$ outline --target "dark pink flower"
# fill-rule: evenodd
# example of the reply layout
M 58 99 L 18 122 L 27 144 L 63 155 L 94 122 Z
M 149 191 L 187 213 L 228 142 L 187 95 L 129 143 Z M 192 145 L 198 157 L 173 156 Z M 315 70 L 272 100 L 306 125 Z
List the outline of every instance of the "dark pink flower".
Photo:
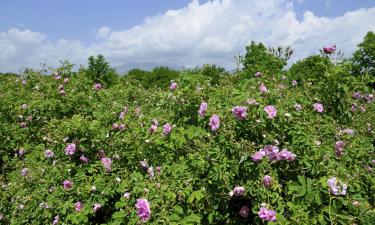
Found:
M 205 102 L 202 102 L 199 108 L 198 113 L 198 114 L 200 117 L 204 117 L 206 113 L 208 106 L 209 105 Z
M 83 155 L 80 156 L 80 161 L 85 164 L 87 164 L 89 161 L 89 159 Z
M 252 161 L 257 162 L 261 161 L 262 159 L 266 154 L 264 150 L 262 149 L 252 155 Z
M 106 170 L 106 172 L 111 172 L 112 168 L 111 169 L 112 161 L 110 158 L 102 158 L 101 161 Z
M 158 127 L 154 125 L 151 125 L 150 129 L 149 127 L 149 132 L 151 133 L 155 133 Z
M 262 182 L 264 187 L 269 188 L 272 186 L 272 177 L 267 175 L 263 177 Z
M 76 145 L 73 143 L 69 144 L 68 145 L 65 149 L 65 154 L 69 156 L 73 155 L 75 153 L 76 149 Z
M 101 209 L 102 205 L 98 203 L 94 203 L 93 211 L 95 212 L 95 213 Z
M 99 83 L 95 83 L 94 85 L 94 89 L 98 91 L 98 90 L 102 89 L 102 85 Z
M 72 182 L 69 180 L 65 180 L 63 183 L 64 190 L 65 189 L 71 189 L 73 186 L 73 182 Z
M 163 133 L 166 137 L 172 130 L 172 126 L 168 123 L 164 125 L 163 128 Z
M 241 217 L 246 218 L 250 215 L 249 214 L 250 210 L 248 206 L 242 206 L 242 207 L 239 213 Z
M 139 218 L 143 221 L 147 221 L 149 220 L 151 216 L 151 212 L 149 202 L 145 199 L 141 198 L 143 199 L 138 199 L 136 204 L 135 205 L 136 209 L 137 207 L 137 214 Z
M 258 213 L 259 218 L 263 220 L 264 221 L 276 221 L 276 212 L 272 210 L 270 210 L 264 207 L 261 207 L 259 212 Z
M 255 73 L 255 77 L 261 77 L 262 75 L 262 73 L 258 71 L 258 72 Z
M 231 111 L 233 116 L 237 118 L 238 120 L 242 120 L 246 118 L 247 114 L 247 108 L 245 107 L 239 106 L 234 107 Z
M 220 125 L 220 119 L 218 115 L 214 115 L 210 118 L 209 125 L 210 126 L 212 131 L 215 131 L 219 129 Z
M 327 47 L 323 47 L 323 52 L 326 54 L 330 54 L 334 53 L 336 49 L 336 45 L 332 45 L 334 46 Z
M 335 144 L 335 150 L 336 156 L 340 157 L 341 156 L 344 154 L 344 148 L 346 144 L 344 143 L 346 142 L 341 141 L 337 141 Z
M 75 205 L 75 210 L 78 212 L 80 212 L 83 207 L 83 204 L 79 201 L 80 202 L 76 202 Z

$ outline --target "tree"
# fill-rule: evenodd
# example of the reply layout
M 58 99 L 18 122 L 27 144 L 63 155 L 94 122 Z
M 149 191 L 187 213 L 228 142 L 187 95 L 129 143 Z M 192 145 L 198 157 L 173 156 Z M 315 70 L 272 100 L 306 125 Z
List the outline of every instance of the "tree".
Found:
M 324 75 L 333 65 L 328 57 L 326 57 L 318 55 L 313 55 L 298 61 L 294 64 L 293 64 L 289 70 L 289 77 L 292 79 L 300 81 L 307 80 L 316 80 L 322 78 Z
M 261 72 L 265 74 L 274 74 L 280 72 L 287 63 L 288 58 L 289 59 L 293 52 L 289 47 L 285 48 L 279 47 L 275 49 L 273 48 L 266 48 L 262 43 L 256 44 L 253 40 L 250 45 L 246 47 L 246 52 L 245 56 L 241 60 L 244 67 L 245 74 L 252 76 L 257 72 Z
M 357 49 L 353 55 L 353 67 L 352 71 L 354 75 L 359 75 L 364 73 L 368 73 L 370 75 L 375 76 L 375 33 L 371 31 L 369 32 L 368 32 L 364 39 L 361 43 L 357 45 Z
M 87 74 L 94 82 L 103 84 L 109 86 L 115 83 L 118 77 L 116 72 L 115 69 L 111 68 L 109 64 L 105 59 L 103 55 L 99 55 L 95 58 L 94 56 L 90 56 L 88 59 L 88 69 L 86 70 Z

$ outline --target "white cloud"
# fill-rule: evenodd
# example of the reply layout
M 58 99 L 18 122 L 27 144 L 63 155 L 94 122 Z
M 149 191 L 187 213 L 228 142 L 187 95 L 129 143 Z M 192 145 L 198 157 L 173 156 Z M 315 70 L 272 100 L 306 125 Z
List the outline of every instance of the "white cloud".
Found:
M 0 33 L 0 71 L 11 70 L 15 71 L 21 66 L 35 66 L 42 62 L 52 65 L 56 65 L 59 59 L 69 59 L 76 64 L 84 63 L 89 55 L 103 53 L 113 65 L 120 65 L 124 63 L 137 65 L 141 63 L 189 66 L 200 65 L 206 63 L 213 63 L 230 68 L 234 67 L 234 55 L 242 53 L 251 40 L 260 41 L 270 46 L 285 45 L 291 45 L 295 51 L 294 60 L 318 52 L 318 49 L 325 45 L 335 44 L 347 55 L 351 54 L 357 45 L 363 38 L 367 31 L 375 30 L 375 8 L 357 10 L 335 18 L 316 17 L 312 12 L 305 12 L 302 20 L 298 21 L 293 7 L 293 2 L 289 0 L 216 0 L 201 4 L 197 1 L 192 1 L 187 7 L 177 10 L 170 10 L 161 15 L 147 18 L 143 23 L 126 30 L 112 30 L 108 27 L 99 28 L 96 35 L 100 42 L 87 47 L 83 46 L 79 41 L 60 40 L 56 42 L 50 42 L 45 35 L 27 30 L 12 29 Z

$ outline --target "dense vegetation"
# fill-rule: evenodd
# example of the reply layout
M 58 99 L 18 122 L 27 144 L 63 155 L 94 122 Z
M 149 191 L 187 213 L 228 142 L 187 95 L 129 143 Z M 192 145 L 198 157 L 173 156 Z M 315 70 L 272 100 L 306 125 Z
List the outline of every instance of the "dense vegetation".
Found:
M 0 158 L 1 162 L 0 223 L 7 224 L 263 224 L 374 224 L 375 180 L 374 176 L 375 154 L 375 110 L 372 83 L 374 79 L 374 34 L 370 31 L 352 58 L 337 61 L 334 52 L 311 56 L 294 64 L 289 70 L 285 70 L 286 63 L 293 51 L 289 48 L 266 49 L 263 44 L 251 43 L 242 59 L 243 69 L 230 73 L 215 65 L 205 65 L 200 68 L 176 71 L 162 66 L 151 71 L 133 70 L 126 76 L 118 76 L 102 56 L 90 57 L 88 67 L 72 72 L 72 64 L 65 62 L 47 76 L 44 71 L 26 70 L 23 75 L 6 74 L 0 75 Z

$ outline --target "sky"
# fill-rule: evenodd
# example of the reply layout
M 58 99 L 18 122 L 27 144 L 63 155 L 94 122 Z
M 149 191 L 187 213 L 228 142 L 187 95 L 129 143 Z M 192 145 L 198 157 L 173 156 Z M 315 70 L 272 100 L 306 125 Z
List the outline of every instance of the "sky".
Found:
M 56 68 L 60 60 L 66 59 L 76 64 L 86 64 L 88 56 L 103 54 L 112 66 L 119 68 L 141 67 L 161 65 L 174 66 L 193 66 L 212 63 L 231 69 L 235 66 L 234 56 L 244 53 L 245 47 L 253 40 L 270 46 L 287 45 L 291 46 L 295 53 L 291 61 L 295 61 L 302 58 L 319 52 L 320 48 L 334 44 L 349 57 L 368 31 L 375 31 L 375 0 L 206 0 L 110 0 L 106 1 L 96 0 L 66 0 L 62 1 L 52 0 L 0 0 L 0 72 L 19 72 L 24 67 L 40 68 L 40 62 Z

